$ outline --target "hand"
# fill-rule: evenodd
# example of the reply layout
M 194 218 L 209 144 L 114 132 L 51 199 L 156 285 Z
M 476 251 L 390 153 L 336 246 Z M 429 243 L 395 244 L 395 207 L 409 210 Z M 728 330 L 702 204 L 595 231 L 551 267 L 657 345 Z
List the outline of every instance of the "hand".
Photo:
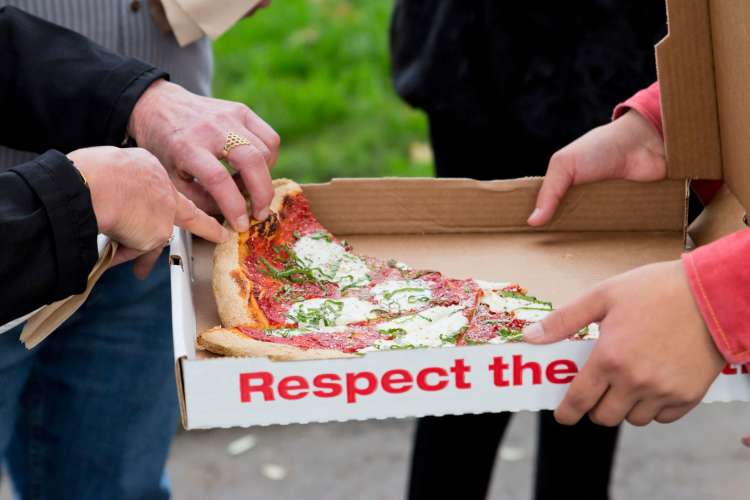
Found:
M 122 245 L 115 256 L 112 266 L 136 258 L 134 273 L 141 278 L 147 276 L 172 233 L 173 223 L 213 242 L 225 241 L 230 234 L 217 221 L 200 210 L 192 202 L 176 191 L 166 172 L 157 159 L 147 151 L 137 148 L 123 149 L 105 146 L 81 149 L 71 152 L 68 157 L 85 177 L 91 193 L 92 203 L 99 231 Z
M 259 117 L 243 104 L 198 96 L 187 91 L 181 87 L 165 81 L 158 81 L 150 86 L 137 102 L 130 119 L 128 131 L 138 144 L 155 155 L 167 170 L 177 189 L 208 213 L 222 212 L 232 227 L 239 232 L 249 230 L 249 220 L 246 200 L 240 190 L 246 188 L 249 193 L 254 217 L 259 220 L 267 218 L 274 193 L 269 169 L 276 161 L 280 140 L 278 134 Z M 253 144 L 235 147 L 229 154 L 228 161 L 240 174 L 237 183 L 219 161 L 229 131 L 248 139 Z
M 680 260 L 645 266 L 607 280 L 567 306 L 552 313 L 543 320 L 524 329 L 524 341 L 539 344 L 555 342 L 571 336 L 590 323 L 599 323 L 600 336 L 588 359 L 555 412 L 555 419 L 562 424 L 573 425 L 588 412 L 591 420 L 600 425 L 615 426 L 625 419 L 634 425 L 644 426 L 653 420 L 664 423 L 677 420 L 699 403 L 725 363 L 705 325 L 694 301 Z
M 666 175 L 666 165 L 663 141 L 652 125 L 636 111 L 630 110 L 623 116 L 606 125 L 595 128 L 555 153 L 550 160 L 547 172 L 537 198 L 536 207 L 528 219 L 528 224 L 534 226 L 544 225 L 552 219 L 563 197 L 571 186 L 611 179 L 621 179 L 646 182 L 663 179 Z

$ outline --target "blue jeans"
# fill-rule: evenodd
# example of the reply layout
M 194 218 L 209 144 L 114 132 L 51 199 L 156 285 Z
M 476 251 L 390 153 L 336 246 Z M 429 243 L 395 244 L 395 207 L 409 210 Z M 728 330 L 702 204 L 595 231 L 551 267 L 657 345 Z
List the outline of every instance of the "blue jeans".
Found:
M 165 251 L 148 279 L 141 281 L 134 277 L 131 264 L 121 265 L 106 272 L 81 309 L 35 349 L 28 352 L 18 340 L 20 328 L 0 335 L 0 450 L 4 455 L 17 495 L 24 500 L 158 500 L 170 498 L 163 471 L 178 418 L 172 350 L 169 270 Z

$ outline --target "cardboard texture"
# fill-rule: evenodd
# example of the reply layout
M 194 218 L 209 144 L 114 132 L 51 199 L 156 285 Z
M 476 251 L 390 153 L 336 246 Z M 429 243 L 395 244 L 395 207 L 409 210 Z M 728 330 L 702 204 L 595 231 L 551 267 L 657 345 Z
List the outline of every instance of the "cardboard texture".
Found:
M 318 219 L 335 234 L 346 237 L 360 253 L 402 260 L 415 267 L 435 269 L 452 276 L 519 282 L 535 294 L 560 305 L 600 280 L 646 263 L 677 258 L 686 245 L 686 178 L 726 179 L 727 184 L 714 205 L 693 227 L 698 244 L 711 240 L 741 224 L 740 212 L 750 205 L 750 172 L 741 166 L 750 159 L 749 123 L 750 60 L 742 56 L 750 53 L 750 4 L 740 0 L 669 0 L 669 35 L 657 47 L 669 180 L 651 184 L 612 182 L 572 188 L 551 225 L 541 230 L 526 225 L 541 180 L 537 179 L 480 182 L 464 179 L 337 179 L 329 183 L 302 186 Z M 195 333 L 219 323 L 210 283 L 212 246 L 179 231 L 172 245 L 172 287 L 176 372 L 183 422 L 186 428 L 241 426 L 549 408 L 555 407 L 595 341 L 565 342 L 540 348 L 522 343 L 370 353 L 353 359 L 275 363 L 264 358 L 221 358 L 195 349 Z M 726 367 L 703 401 L 750 401 L 750 375 L 736 367 Z
M 750 128 L 750 4 L 744 0 L 668 0 L 669 35 L 657 45 L 657 59 L 661 92 L 661 102 L 669 177 L 673 178 L 724 179 L 730 190 L 747 210 L 750 205 L 750 143 L 747 139 Z

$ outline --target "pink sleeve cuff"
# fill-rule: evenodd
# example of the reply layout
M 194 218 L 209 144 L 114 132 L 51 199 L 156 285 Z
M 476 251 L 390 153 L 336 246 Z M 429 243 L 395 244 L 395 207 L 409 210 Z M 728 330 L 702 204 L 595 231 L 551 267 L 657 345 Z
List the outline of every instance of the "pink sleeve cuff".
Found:
M 728 362 L 736 364 L 750 363 L 750 264 L 750 229 L 738 232 L 683 255 L 682 260 L 691 290 L 703 318 L 719 350 Z
M 651 124 L 663 138 L 662 124 L 660 104 L 660 91 L 658 81 L 647 88 L 640 91 L 622 103 L 618 104 L 613 111 L 613 119 L 617 119 L 631 109 L 635 110 L 649 121 Z

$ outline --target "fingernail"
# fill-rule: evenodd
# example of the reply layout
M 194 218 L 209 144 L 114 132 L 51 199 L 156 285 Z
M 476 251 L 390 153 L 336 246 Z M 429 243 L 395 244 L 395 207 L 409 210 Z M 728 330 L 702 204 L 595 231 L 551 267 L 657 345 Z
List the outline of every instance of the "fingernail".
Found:
M 258 212 L 255 216 L 255 218 L 259 221 L 263 221 L 267 219 L 270 214 L 270 210 L 268 208 L 264 208 L 264 209 Z
M 525 327 L 522 332 L 525 340 L 533 342 L 536 341 L 541 341 L 544 337 L 544 330 L 541 323 L 537 322 Z
M 250 224 L 249 218 L 246 214 L 237 218 L 235 222 L 235 227 L 237 228 L 238 232 L 244 232 L 249 230 Z
M 530 215 L 527 220 L 527 223 L 531 224 L 532 223 L 542 214 L 542 209 L 540 208 L 535 208 Z

